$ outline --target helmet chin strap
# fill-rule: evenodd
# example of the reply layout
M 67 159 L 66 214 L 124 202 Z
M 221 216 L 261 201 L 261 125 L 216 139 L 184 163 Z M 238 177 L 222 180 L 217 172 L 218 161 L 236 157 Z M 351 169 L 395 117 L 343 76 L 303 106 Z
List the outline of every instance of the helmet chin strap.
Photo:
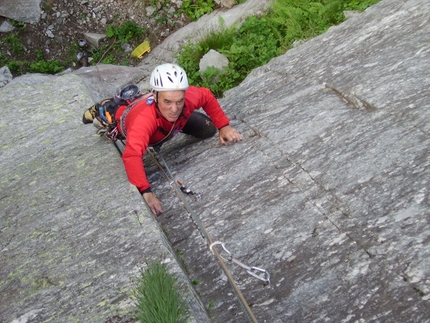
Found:
M 158 105 L 158 92 L 160 91 L 154 91 L 155 93 L 155 105 L 157 110 L 161 113 L 161 112 Z

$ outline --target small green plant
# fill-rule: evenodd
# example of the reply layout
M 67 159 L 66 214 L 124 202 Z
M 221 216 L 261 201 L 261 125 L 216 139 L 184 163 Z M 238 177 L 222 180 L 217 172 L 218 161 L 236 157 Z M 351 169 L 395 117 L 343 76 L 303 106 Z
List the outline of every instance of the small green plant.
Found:
M 201 284 L 202 280 L 196 279 L 198 280 L 193 280 L 192 283 L 192 285 L 197 285 Z
M 155 262 L 149 264 L 147 269 L 141 272 L 137 280 L 137 287 L 135 291 L 136 310 L 135 319 L 140 322 L 147 323 L 183 323 L 187 322 L 188 316 L 186 303 L 177 288 L 177 281 L 167 270 L 165 265 Z
M 54 74 L 61 72 L 64 68 L 61 63 L 57 60 L 45 61 L 41 60 L 36 62 L 30 63 L 29 70 L 29 72 L 33 73 Z
M 205 87 L 210 88 L 213 93 L 217 97 L 221 97 L 225 89 L 234 87 L 237 83 L 237 82 L 241 80 L 240 74 L 233 69 L 227 68 L 221 71 L 214 67 L 209 67 L 202 73 L 198 73 L 199 79 L 199 85 Z
M 25 23 L 21 21 L 11 20 L 11 22 L 10 22 L 12 26 L 23 29 L 24 27 L 25 29 L 26 25 Z
M 45 61 L 42 56 L 40 51 L 38 51 L 36 61 L 32 62 L 26 61 L 10 61 L 4 56 L 0 55 L 0 61 L 2 65 L 6 65 L 13 74 L 17 74 L 21 75 L 28 72 L 32 73 L 55 74 L 60 72 L 64 70 L 64 66 L 57 60 Z
M 191 19 L 193 20 L 197 20 L 202 16 L 206 14 L 208 14 L 212 12 L 215 5 L 214 4 L 213 0 L 206 0 L 208 1 L 200 0 L 185 0 L 182 4 L 182 8 L 187 16 Z
M 344 1 L 344 10 L 356 10 L 363 11 L 367 8 L 379 2 L 381 0 L 347 0 L 349 1 Z
M 114 64 L 116 61 L 116 57 L 112 54 L 108 54 L 108 55 L 104 57 L 101 61 L 101 63 L 106 64 Z
M 45 61 L 43 58 L 42 52 L 39 49 L 37 52 L 37 58 L 36 62 L 30 63 L 29 68 L 29 72 L 34 73 L 54 74 L 62 71 L 64 68 L 61 63 L 57 60 Z
M 100 63 L 109 64 L 117 64 L 126 65 L 131 63 L 126 63 L 124 56 L 118 59 L 114 53 L 122 52 L 121 43 L 129 43 L 132 45 L 138 45 L 136 44 L 144 38 L 141 38 L 145 35 L 146 31 L 145 29 L 137 25 L 135 22 L 128 20 L 123 23 L 119 26 L 113 25 L 107 25 L 106 32 L 107 38 L 111 40 L 110 45 L 102 44 L 99 48 L 94 50 L 91 54 L 94 64 Z
M 21 74 L 25 74 L 29 69 L 30 62 L 16 61 L 8 61 L 6 65 L 7 65 L 11 73 Z
M 3 40 L 14 55 L 17 55 L 24 51 L 24 46 L 21 41 L 21 40 L 17 35 L 16 33 L 10 33 L 10 34 L 4 37 Z
M 167 24 L 168 20 L 167 16 L 165 15 L 161 15 L 163 16 L 159 16 L 155 17 L 155 21 L 156 21 L 161 24 Z
M 214 300 L 212 298 L 209 302 L 208 309 L 208 311 L 212 310 L 214 308 L 215 304 Z
M 184 254 L 182 250 L 177 249 L 176 252 L 176 256 L 177 254 L 178 260 L 179 260 L 184 271 L 188 274 L 189 274 L 189 269 L 187 264 L 183 258 L 182 255 Z
M 0 66 L 2 66 L 7 65 L 8 61 L 8 59 L 6 55 L 3 51 L 0 51 Z
M 119 27 L 114 25 L 107 25 L 107 32 L 106 34 L 108 38 L 110 38 L 117 37 L 119 42 L 122 43 L 127 43 L 131 41 L 131 39 L 135 38 L 139 38 L 140 36 L 145 34 L 145 29 L 139 26 L 135 23 L 135 22 L 128 20 L 121 25 Z

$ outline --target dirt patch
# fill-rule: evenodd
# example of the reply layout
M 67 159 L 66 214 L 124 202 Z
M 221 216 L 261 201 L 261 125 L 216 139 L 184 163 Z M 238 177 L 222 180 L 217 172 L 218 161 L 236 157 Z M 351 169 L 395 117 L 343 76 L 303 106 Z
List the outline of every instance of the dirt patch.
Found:
M 64 68 L 78 69 L 81 65 L 76 56 L 81 50 L 78 45 L 78 40 L 84 38 L 84 33 L 93 33 L 106 34 L 108 24 L 121 27 L 125 21 L 132 21 L 144 30 L 140 36 L 131 40 L 129 45 L 134 48 L 145 40 L 149 40 L 152 48 L 158 45 L 168 36 L 191 21 L 174 1 L 128 0 L 46 0 L 43 4 L 41 19 L 38 23 L 26 24 L 12 22 L 15 28 L 12 32 L 1 34 L 0 47 L 0 65 L 13 61 L 21 64 L 21 72 L 24 71 L 25 62 L 47 61 L 58 60 Z M 118 43 L 113 45 L 114 38 L 109 38 L 102 43 L 100 49 L 87 47 L 88 56 L 97 59 L 90 64 L 95 64 L 108 57 L 111 64 L 137 65 L 139 61 L 131 58 L 130 53 L 125 52 Z M 15 76 L 22 73 L 16 70 L 12 71 Z M 0 17 L 0 23 L 6 19 Z

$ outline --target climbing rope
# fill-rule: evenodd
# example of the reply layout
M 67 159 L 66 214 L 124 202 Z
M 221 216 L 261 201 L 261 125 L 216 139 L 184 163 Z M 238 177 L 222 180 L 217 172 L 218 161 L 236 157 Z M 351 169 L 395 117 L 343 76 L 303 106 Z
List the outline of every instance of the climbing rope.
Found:
M 248 274 L 265 282 L 270 284 L 270 275 L 266 270 L 255 267 L 249 267 L 232 257 L 229 251 L 225 247 L 223 243 L 218 242 L 214 242 L 196 214 L 191 208 L 183 193 L 183 185 L 179 186 L 177 180 L 176 182 L 167 164 L 159 151 L 159 147 L 154 148 L 149 148 L 149 153 L 156 163 L 159 168 L 163 173 L 173 189 L 174 189 L 177 195 L 183 203 L 187 211 L 208 243 L 211 251 L 215 256 L 219 264 L 224 272 L 237 295 L 243 308 L 247 314 L 249 321 L 251 322 L 258 323 L 253 313 L 235 282 L 224 261 L 227 260 L 235 263 L 247 270 Z M 222 244 L 223 250 L 229 254 L 229 258 L 227 259 L 221 256 L 217 250 L 213 247 L 218 244 Z M 260 275 L 256 274 L 255 271 L 259 271 Z M 160 161 L 163 163 L 164 167 L 161 165 Z
M 184 205 L 187 211 L 198 228 L 203 237 L 207 240 L 210 250 L 215 256 L 220 266 L 239 299 L 241 305 L 247 315 L 249 322 L 258 323 L 252 311 L 234 280 L 225 263 L 227 261 L 234 263 L 245 269 L 248 274 L 266 283 L 270 284 L 270 275 L 268 271 L 264 269 L 256 267 L 249 267 L 233 257 L 222 242 L 216 241 L 214 242 L 206 229 L 203 225 L 198 217 L 191 208 L 185 196 L 185 195 L 193 195 L 197 198 L 200 198 L 200 194 L 195 193 L 188 189 L 180 182 L 175 180 L 168 166 L 160 152 L 160 147 L 155 146 L 148 149 L 148 152 L 164 175 L 177 195 Z M 217 245 L 221 245 L 223 251 L 227 254 L 227 258 L 221 256 L 217 249 L 213 247 Z M 122 152 L 117 142 L 113 142 L 121 155 Z M 121 143 L 125 146 L 125 144 L 121 139 Z

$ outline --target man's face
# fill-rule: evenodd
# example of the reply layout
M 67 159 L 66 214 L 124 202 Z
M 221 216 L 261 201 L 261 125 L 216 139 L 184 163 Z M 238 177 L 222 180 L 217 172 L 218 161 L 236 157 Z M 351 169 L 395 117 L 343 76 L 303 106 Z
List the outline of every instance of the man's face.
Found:
M 185 91 L 176 90 L 178 91 L 158 91 L 158 106 L 161 113 L 164 118 L 171 122 L 175 122 L 179 117 L 184 107 L 184 103 Z

